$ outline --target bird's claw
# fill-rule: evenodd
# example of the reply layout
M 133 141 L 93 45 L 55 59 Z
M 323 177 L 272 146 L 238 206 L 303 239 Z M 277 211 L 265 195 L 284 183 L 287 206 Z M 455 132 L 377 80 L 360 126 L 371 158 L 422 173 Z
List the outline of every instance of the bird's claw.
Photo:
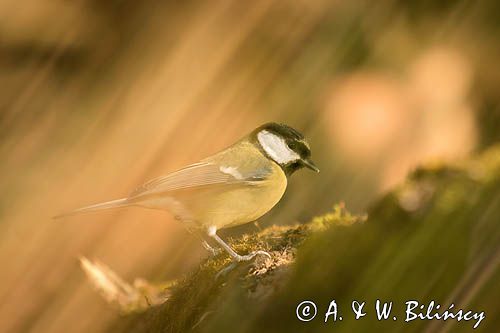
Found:
M 249 261 L 256 257 L 256 256 L 260 255 L 268 257 L 270 259 L 271 259 L 271 255 L 267 252 L 259 250 L 251 253 L 247 255 L 239 255 L 233 259 L 237 262 L 240 262 Z
M 211 246 L 205 241 L 203 241 L 202 244 L 205 249 L 209 252 L 210 257 L 214 257 L 221 253 L 222 251 L 223 250 L 219 248 L 215 248 Z
M 217 280 L 222 276 L 224 276 L 233 270 L 237 266 L 237 262 L 233 262 L 226 267 L 221 270 L 216 274 L 215 279 Z
M 206 250 L 209 252 L 210 257 L 215 257 L 219 255 L 222 251 L 222 249 L 218 248 L 211 248 Z
M 239 255 L 235 257 L 233 257 L 233 261 L 226 267 L 216 274 L 216 280 L 232 271 L 240 263 L 252 260 L 253 259 L 257 256 L 260 255 L 264 256 L 270 259 L 272 258 L 270 254 L 268 252 L 262 251 L 259 250 L 246 255 Z

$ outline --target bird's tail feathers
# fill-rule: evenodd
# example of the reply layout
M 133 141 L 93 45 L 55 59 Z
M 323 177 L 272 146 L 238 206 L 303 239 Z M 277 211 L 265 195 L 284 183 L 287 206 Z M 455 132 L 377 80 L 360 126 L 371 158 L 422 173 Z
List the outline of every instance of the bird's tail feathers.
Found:
M 83 207 L 69 212 L 54 216 L 54 219 L 57 219 L 74 215 L 93 212 L 98 211 L 117 208 L 124 207 L 130 205 L 128 198 L 124 198 L 101 203 L 96 204 Z

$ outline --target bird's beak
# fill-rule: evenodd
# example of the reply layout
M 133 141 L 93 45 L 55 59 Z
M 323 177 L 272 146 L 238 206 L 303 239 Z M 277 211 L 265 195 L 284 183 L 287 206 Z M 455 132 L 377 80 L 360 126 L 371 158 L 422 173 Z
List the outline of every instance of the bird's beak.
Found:
M 320 172 L 319 168 L 317 167 L 311 159 L 307 158 L 301 160 L 304 165 L 308 168 L 318 173 Z

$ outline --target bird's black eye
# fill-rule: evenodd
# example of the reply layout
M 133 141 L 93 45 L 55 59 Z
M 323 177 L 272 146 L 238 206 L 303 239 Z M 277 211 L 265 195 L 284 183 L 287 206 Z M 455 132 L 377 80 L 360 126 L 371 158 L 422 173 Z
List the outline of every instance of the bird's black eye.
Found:
M 291 141 L 287 143 L 288 148 L 292 149 L 290 150 L 295 150 L 297 147 L 296 143 L 292 141 Z

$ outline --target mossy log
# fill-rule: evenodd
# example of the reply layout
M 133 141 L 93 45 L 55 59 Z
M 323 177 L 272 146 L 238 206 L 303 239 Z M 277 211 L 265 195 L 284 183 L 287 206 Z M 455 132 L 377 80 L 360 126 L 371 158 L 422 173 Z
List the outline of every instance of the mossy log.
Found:
M 122 318 L 109 328 L 110 332 L 317 332 L 352 332 L 393 331 L 434 332 L 438 331 L 469 332 L 474 324 L 470 322 L 416 320 L 406 323 L 404 319 L 404 305 L 407 300 L 416 300 L 425 304 L 433 300 L 445 307 L 454 302 L 455 307 L 484 311 L 486 317 L 476 331 L 495 332 L 500 326 L 500 227 L 500 147 L 495 147 L 472 159 L 453 165 L 433 165 L 419 168 L 410 175 L 405 183 L 376 202 L 365 217 L 353 216 L 338 204 L 333 212 L 305 224 L 288 227 L 271 227 L 259 233 L 232 240 L 231 245 L 241 253 L 264 249 L 272 254 L 272 259 L 258 258 L 255 263 L 242 265 L 225 275 L 216 277 L 217 273 L 230 262 L 225 253 L 205 260 L 194 272 L 168 288 L 169 296 L 165 302 L 142 313 L 130 314 Z M 308 322 L 298 321 L 295 308 L 303 300 L 313 300 L 318 307 L 318 317 Z M 377 320 L 374 309 L 376 299 L 394 302 L 393 314 L 398 320 Z M 333 299 L 337 302 L 342 320 L 324 322 L 326 310 Z M 352 300 L 366 301 L 366 316 L 356 321 L 350 307 Z

